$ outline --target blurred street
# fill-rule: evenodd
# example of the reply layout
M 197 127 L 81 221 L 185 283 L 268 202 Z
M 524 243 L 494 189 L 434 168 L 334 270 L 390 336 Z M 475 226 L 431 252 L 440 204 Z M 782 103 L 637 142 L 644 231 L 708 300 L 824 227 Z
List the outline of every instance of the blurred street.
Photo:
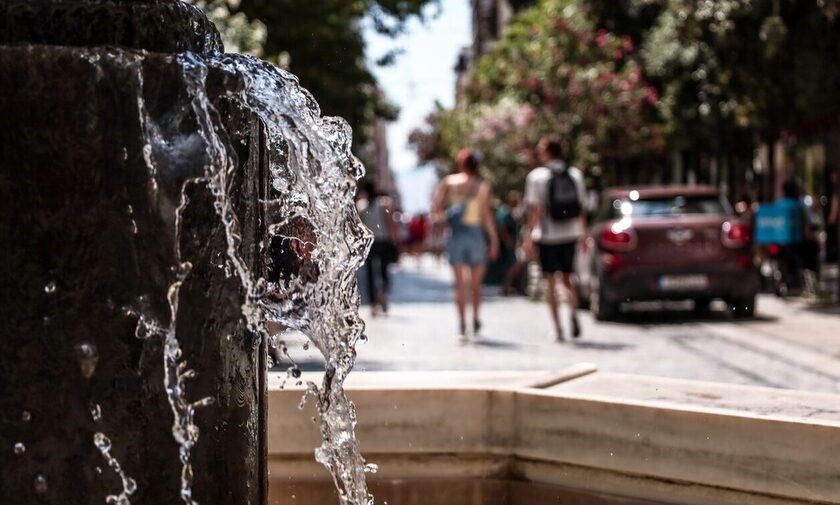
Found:
M 357 370 L 555 370 L 577 362 L 592 362 L 602 370 L 824 392 L 840 392 L 840 320 L 829 310 L 824 313 L 797 300 L 783 300 L 764 294 L 759 299 L 757 318 L 750 320 L 734 320 L 719 307 L 706 316 L 695 316 L 687 305 L 637 304 L 617 322 L 596 323 L 586 310 L 582 312 L 583 338 L 558 344 L 552 338 L 547 310 L 544 304 L 521 297 L 501 297 L 494 288 L 486 288 L 487 300 L 482 314 L 484 327 L 478 340 L 463 344 L 458 342 L 449 266 L 430 257 L 404 258 L 394 269 L 390 314 L 371 319 L 369 307 L 361 310 L 367 322 L 368 341 L 358 346 Z

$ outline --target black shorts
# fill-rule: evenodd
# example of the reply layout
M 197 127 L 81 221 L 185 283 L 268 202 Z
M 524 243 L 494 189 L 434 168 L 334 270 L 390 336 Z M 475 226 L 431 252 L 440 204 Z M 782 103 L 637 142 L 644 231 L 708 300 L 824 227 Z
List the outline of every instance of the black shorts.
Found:
M 577 241 L 558 244 L 544 244 L 538 243 L 539 257 L 542 272 L 546 274 L 550 274 L 558 272 L 565 273 L 572 273 L 574 269 L 574 263 L 577 246 Z

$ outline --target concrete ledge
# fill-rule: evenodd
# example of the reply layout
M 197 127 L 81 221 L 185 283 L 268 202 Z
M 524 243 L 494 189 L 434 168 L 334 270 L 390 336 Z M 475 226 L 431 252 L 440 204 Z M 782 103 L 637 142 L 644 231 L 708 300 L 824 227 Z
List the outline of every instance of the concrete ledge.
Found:
M 840 396 L 592 372 L 592 368 L 579 367 L 559 373 L 554 381 L 544 373 L 360 373 L 347 387 L 359 414 L 358 436 L 368 460 L 380 464 L 380 478 L 516 478 L 668 503 L 695 504 L 757 504 L 840 503 L 840 465 L 836 456 L 840 451 Z M 316 479 L 328 476 L 311 457 L 320 440 L 311 405 L 299 411 L 300 388 L 269 391 L 269 465 L 272 478 Z

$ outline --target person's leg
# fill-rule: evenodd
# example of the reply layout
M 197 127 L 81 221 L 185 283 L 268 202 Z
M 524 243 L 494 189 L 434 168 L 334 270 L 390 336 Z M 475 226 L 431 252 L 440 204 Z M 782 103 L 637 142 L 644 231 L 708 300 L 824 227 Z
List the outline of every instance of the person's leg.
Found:
M 563 340 L 562 326 L 559 313 L 559 297 L 557 291 L 557 276 L 554 272 L 544 273 L 547 286 L 546 292 L 546 296 L 551 318 L 554 326 L 557 340 Z
M 558 341 L 563 341 L 562 326 L 559 313 L 559 298 L 557 290 L 557 272 L 559 268 L 558 253 L 558 248 L 556 245 L 544 244 L 537 244 L 540 265 L 546 284 L 546 298 L 548 305 L 555 332 L 555 336 Z
M 388 310 L 388 292 L 390 288 L 389 267 L 389 262 L 384 254 L 380 259 L 379 264 L 379 275 L 381 288 L 379 292 L 379 297 L 378 301 L 382 309 L 386 314 Z
M 367 292 L 372 310 L 375 316 L 376 310 L 377 296 L 376 289 L 374 261 L 375 261 L 375 257 L 372 250 L 365 263 Z
M 579 304 L 577 293 L 573 285 L 571 273 L 560 273 L 560 280 L 564 288 L 567 299 L 569 304 L 571 315 L 572 336 L 576 338 L 580 336 L 580 327 L 577 315 L 577 311 Z
M 517 259 L 509 268 L 505 275 L 502 285 L 503 294 L 507 295 L 515 293 L 517 290 L 514 285 L 522 269 L 527 263 L 521 259 Z
M 565 292 L 570 308 L 571 316 L 572 336 L 576 338 L 580 336 L 580 328 L 577 316 L 577 310 L 579 303 L 576 290 L 574 288 L 572 280 L 572 274 L 574 270 L 575 256 L 577 248 L 577 243 L 573 242 L 559 246 L 560 274 L 560 280 L 564 288 Z
M 482 299 L 482 294 L 483 280 L 486 268 L 483 266 L 473 266 L 471 269 L 471 283 L 473 315 L 473 329 L 475 334 L 477 334 L 481 327 L 480 314 L 480 307 Z
M 460 263 L 452 265 L 455 283 L 454 285 L 456 306 L 459 322 L 459 335 L 464 336 L 466 327 L 465 324 L 465 312 L 467 284 L 466 276 L 468 271 L 468 266 Z

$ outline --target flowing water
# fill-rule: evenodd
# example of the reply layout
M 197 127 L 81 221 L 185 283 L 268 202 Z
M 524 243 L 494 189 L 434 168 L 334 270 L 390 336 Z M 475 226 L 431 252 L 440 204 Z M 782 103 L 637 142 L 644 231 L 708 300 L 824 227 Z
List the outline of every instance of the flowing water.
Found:
M 180 496 L 185 504 L 195 505 L 202 497 L 193 495 L 191 453 L 200 436 L 194 419 L 200 408 L 212 404 L 212 398 L 190 400 L 188 380 L 195 376 L 183 356 L 176 331 L 181 287 L 191 274 L 192 266 L 180 252 L 182 215 L 191 204 L 186 190 L 198 184 L 211 194 L 216 215 L 225 231 L 225 269 L 242 284 L 242 315 L 249 330 L 289 355 L 275 327 L 304 332 L 326 359 L 323 383 L 307 387 L 317 404 L 323 441 L 314 456 L 331 471 L 342 505 L 364 505 L 373 503 L 365 482 L 365 473 L 376 470 L 374 465 L 365 465 L 355 435 L 356 416 L 354 406 L 345 395 L 343 384 L 355 361 L 355 346 L 365 327 L 358 314 L 359 298 L 355 275 L 372 242 L 369 231 L 362 225 L 353 203 L 357 179 L 363 175 L 364 168 L 351 152 L 351 130 L 340 118 L 322 117 L 316 101 L 298 83 L 295 76 L 248 56 L 224 54 L 206 58 L 187 53 L 176 57 L 188 103 L 164 124 L 153 121 L 143 100 L 144 79 L 141 53 L 117 50 L 89 51 L 85 57 L 95 66 L 107 58 L 131 69 L 137 93 L 137 110 L 145 144 L 142 152 L 148 171 L 148 193 L 153 200 L 173 203 L 157 207 L 171 209 L 175 260 L 166 297 L 170 314 L 155 314 L 144 299 L 123 308 L 124 315 L 138 319 L 135 333 L 138 338 L 160 338 L 163 342 L 164 386 L 173 416 L 172 435 L 178 445 L 182 468 Z M 243 258 L 240 223 L 229 194 L 232 172 L 238 164 L 219 115 L 206 92 L 209 72 L 218 72 L 240 85 L 225 96 L 259 118 L 266 131 L 271 189 L 261 205 L 268 235 L 259 243 L 265 277 L 258 276 Z M 110 453 L 112 441 L 98 431 L 93 442 L 124 485 L 121 491 L 108 497 L 108 502 L 127 505 L 137 486 Z M 204 168 L 198 173 L 180 173 L 176 187 L 171 186 L 172 177 L 161 177 L 178 164 L 171 160 L 194 150 L 199 145 Z M 80 353 L 80 366 L 92 374 L 90 351 Z M 297 380 L 301 373 L 290 360 L 289 376 Z M 185 135 L 185 125 L 193 126 Z

